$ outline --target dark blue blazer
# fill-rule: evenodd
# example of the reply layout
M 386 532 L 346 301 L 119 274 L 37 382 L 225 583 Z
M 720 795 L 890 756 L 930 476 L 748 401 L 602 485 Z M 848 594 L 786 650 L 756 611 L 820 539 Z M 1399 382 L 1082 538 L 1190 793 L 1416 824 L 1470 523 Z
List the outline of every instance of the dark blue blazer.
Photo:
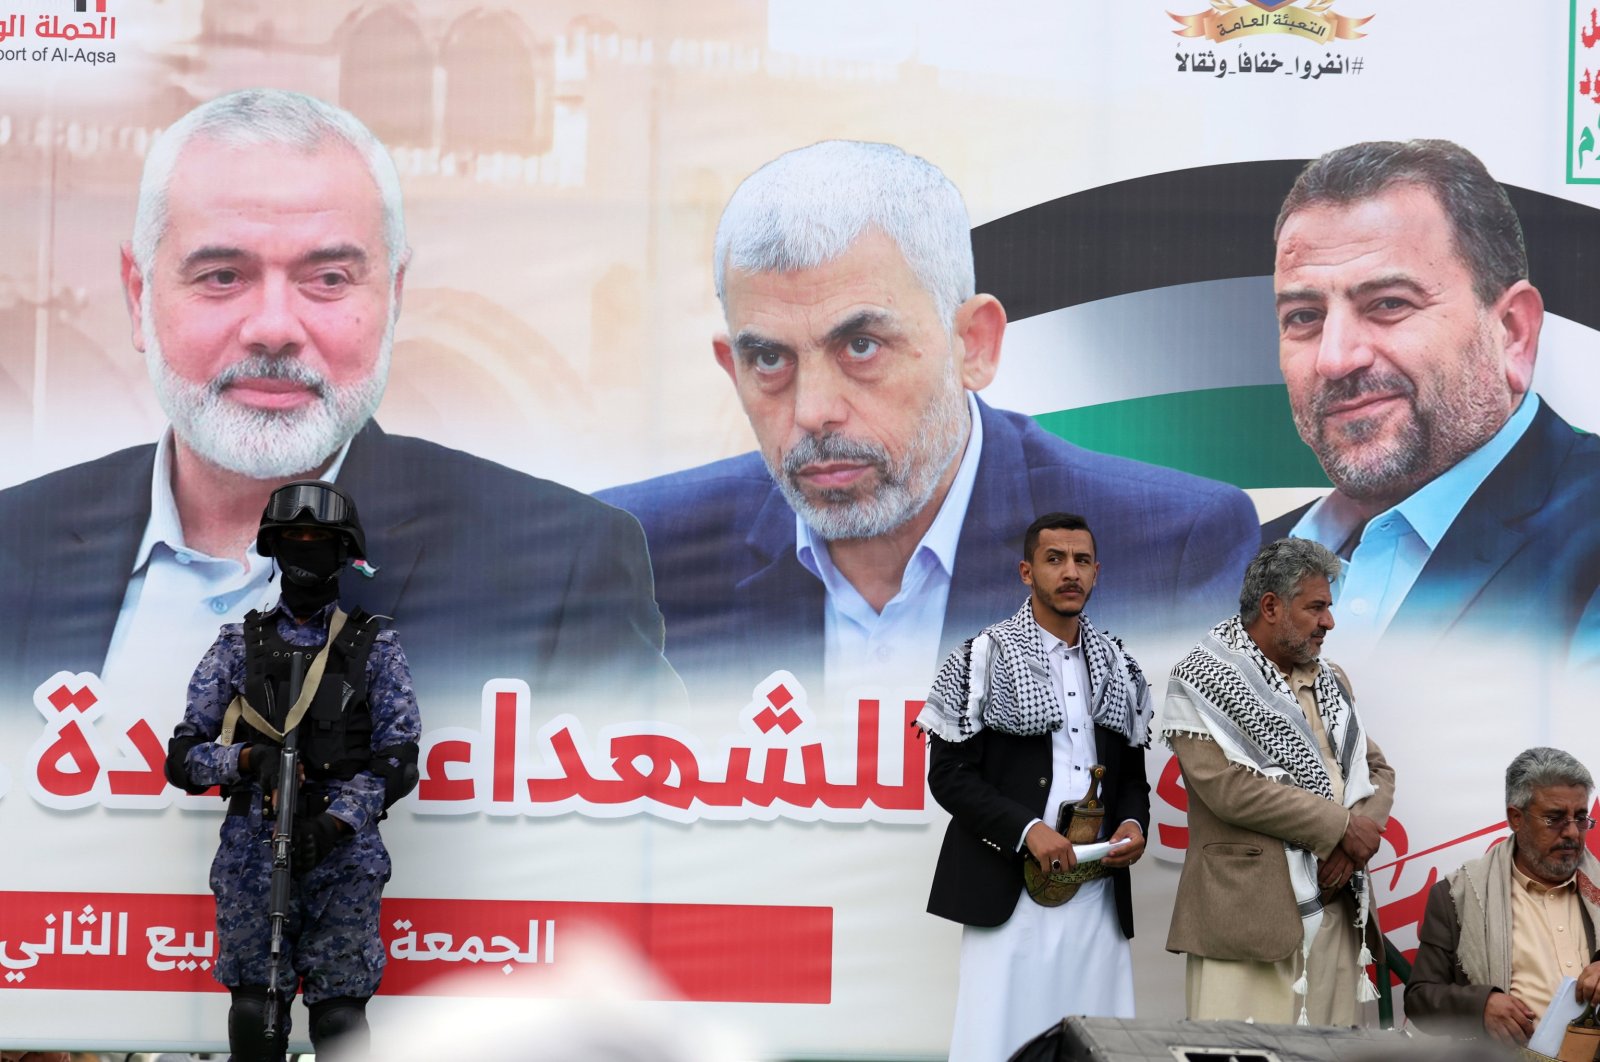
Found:
M 476 723 L 480 684 L 489 677 L 523 677 L 538 699 L 582 691 L 621 697 L 681 689 L 661 653 L 663 626 L 652 596 L 649 562 L 636 520 L 581 493 L 433 443 L 385 433 L 371 423 L 354 438 L 338 479 L 356 500 L 377 577 L 369 580 L 350 570 L 341 577 L 341 603 L 394 618 L 425 714 L 447 697 L 470 714 L 448 721 Z M 145 444 L 0 491 L 0 681 L 6 701 L 23 695 L 59 669 L 100 671 L 119 614 L 135 555 L 149 517 L 154 446 Z M 186 673 L 198 662 L 173 660 Z
M 1580 667 L 1600 667 L 1600 438 L 1577 431 L 1543 402 L 1526 432 L 1470 498 L 1424 566 L 1385 633 L 1385 641 L 1400 635 L 1410 648 L 1449 639 L 1489 634 L 1529 636 L 1560 663 Z M 1263 526 L 1263 542 L 1285 537 L 1309 508 L 1308 504 Z
M 1247 496 L 1230 486 L 1145 463 L 1087 451 L 1043 430 L 1025 415 L 993 409 L 980 402 L 984 439 L 976 480 L 959 541 L 941 640 L 941 655 L 983 627 L 1013 614 L 1027 595 L 1017 573 L 1024 532 L 1036 515 L 1055 510 L 1080 513 L 1094 530 L 1102 569 L 1090 610 L 1100 628 L 1121 634 L 1162 628 L 1192 637 L 1234 611 L 1244 568 L 1258 545 L 1258 519 Z M 709 695 L 744 703 L 755 684 L 778 667 L 792 671 L 808 689 L 821 689 L 825 588 L 796 559 L 795 516 L 755 452 L 602 492 L 597 496 L 634 514 L 644 526 L 654 568 L 657 598 L 667 625 L 667 656 L 697 700 Z

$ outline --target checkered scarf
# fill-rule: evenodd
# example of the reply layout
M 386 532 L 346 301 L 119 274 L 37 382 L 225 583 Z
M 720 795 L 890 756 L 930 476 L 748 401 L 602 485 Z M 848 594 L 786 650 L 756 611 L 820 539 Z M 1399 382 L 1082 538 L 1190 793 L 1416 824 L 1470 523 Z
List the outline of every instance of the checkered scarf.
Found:
M 1287 779 L 1297 786 L 1331 800 L 1334 794 L 1324 761 L 1288 681 L 1248 635 L 1237 615 L 1213 628 L 1195 649 L 1171 671 L 1172 688 L 1183 687 L 1194 696 L 1184 699 L 1199 711 L 1168 701 L 1162 734 L 1191 733 L 1238 747 L 1230 758 L 1255 771 Z M 1364 774 L 1365 742 L 1358 716 L 1343 698 L 1330 664 L 1320 660 L 1313 686 L 1314 697 L 1328 740 L 1347 785 L 1353 768 Z
M 1231 763 L 1333 800 L 1332 783 L 1309 723 L 1285 677 L 1255 644 L 1237 615 L 1213 628 L 1171 673 L 1161 733 L 1169 742 L 1174 735 L 1196 736 L 1216 742 Z M 1367 739 L 1353 704 L 1343 696 L 1330 665 L 1320 660 L 1313 688 L 1317 710 L 1344 781 L 1344 807 L 1350 807 L 1376 791 L 1366 768 Z M 1285 855 L 1303 930 L 1302 971 L 1323 915 L 1315 854 L 1285 842 Z M 1358 870 L 1347 884 L 1358 904 L 1358 925 L 1365 928 L 1370 897 L 1364 870 Z M 1377 994 L 1363 970 L 1370 958 L 1363 945 L 1357 1000 L 1375 999 Z M 1302 998 L 1299 1022 L 1306 1023 L 1307 976 L 1302 973 L 1293 988 Z
M 1011 618 L 986 628 L 945 658 L 915 725 L 952 743 L 967 740 L 986 727 L 1014 735 L 1037 735 L 1059 731 L 1065 724 L 1065 712 L 1052 684 L 1030 598 Z M 1118 639 L 1095 628 L 1086 617 L 1080 616 L 1080 642 L 1089 674 L 1090 714 L 1096 724 L 1120 733 L 1134 746 L 1147 747 L 1153 711 L 1147 683 L 1138 665 Z

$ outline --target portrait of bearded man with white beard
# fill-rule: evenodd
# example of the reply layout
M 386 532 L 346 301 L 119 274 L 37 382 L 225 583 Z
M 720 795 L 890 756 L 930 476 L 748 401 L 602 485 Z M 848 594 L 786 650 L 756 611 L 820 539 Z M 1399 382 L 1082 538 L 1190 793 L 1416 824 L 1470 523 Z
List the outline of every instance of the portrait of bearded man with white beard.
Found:
M 341 385 L 295 358 L 258 351 L 226 367 L 204 384 L 185 379 L 167 361 L 153 326 L 152 287 L 146 286 L 141 300 L 142 336 L 147 367 L 159 404 L 172 423 L 174 431 L 195 454 L 216 467 L 255 479 L 272 479 L 294 474 L 287 470 L 316 468 L 348 441 L 375 414 L 383 396 L 392 357 L 393 331 L 399 307 L 391 293 L 392 306 L 374 365 L 363 377 Z M 309 392 L 312 398 L 297 408 L 277 409 L 246 406 L 230 398 L 229 393 L 246 386 L 286 393 L 298 388 Z
M 44 476 L 0 493 L 0 680 L 11 705 L 26 705 L 36 687 L 58 671 L 95 672 L 119 702 L 177 711 L 190 670 L 219 628 L 277 600 L 276 568 L 255 552 L 256 529 L 269 494 L 284 482 L 311 477 L 336 482 L 356 499 L 367 528 L 368 563 L 342 573 L 341 601 L 393 619 L 404 635 L 419 699 L 433 722 L 449 702 L 475 721 L 482 684 L 493 677 L 522 678 L 546 705 L 588 695 L 642 708 L 682 690 L 661 654 L 662 634 L 642 532 L 633 517 L 569 489 L 427 441 L 385 434 L 372 419 L 383 396 L 409 261 L 399 177 L 388 150 L 351 114 L 305 95 L 246 89 L 201 105 L 165 130 L 147 154 L 132 239 L 121 250 L 121 273 L 133 335 L 170 426 L 159 441 Z

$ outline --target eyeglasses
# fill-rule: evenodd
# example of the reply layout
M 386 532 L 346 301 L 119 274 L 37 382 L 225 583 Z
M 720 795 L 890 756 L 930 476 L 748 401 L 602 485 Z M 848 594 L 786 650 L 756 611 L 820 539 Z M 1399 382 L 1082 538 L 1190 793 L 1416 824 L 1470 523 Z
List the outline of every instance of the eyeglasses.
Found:
M 1536 816 L 1548 828 L 1553 831 L 1563 831 L 1568 824 L 1574 824 L 1581 833 L 1594 828 L 1597 823 L 1595 818 L 1585 815 L 1568 817 L 1564 815 L 1549 814 Z

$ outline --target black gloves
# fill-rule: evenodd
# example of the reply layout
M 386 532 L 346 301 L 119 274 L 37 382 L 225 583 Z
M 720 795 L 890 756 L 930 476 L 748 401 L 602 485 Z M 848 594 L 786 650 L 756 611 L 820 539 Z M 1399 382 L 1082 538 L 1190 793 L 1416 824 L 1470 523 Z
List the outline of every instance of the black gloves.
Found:
M 325 859 L 348 835 L 349 828 L 343 821 L 325 812 L 307 821 L 297 821 L 294 826 L 292 842 L 292 865 L 296 874 L 305 874 Z
M 319 864 L 350 835 L 350 827 L 337 817 L 325 812 L 308 819 L 296 817 L 291 838 L 291 859 L 294 872 L 298 875 L 306 873 Z M 265 743 L 253 743 L 247 746 L 248 760 L 241 772 L 241 777 L 259 784 L 265 796 L 263 814 L 270 814 L 272 799 L 278 787 L 283 755 L 280 747 Z
M 209 789 L 209 785 L 196 783 L 190 776 L 187 764 L 188 753 L 202 740 L 197 736 L 181 737 L 174 736 L 168 743 L 168 752 L 164 767 L 167 780 L 173 785 L 191 794 L 199 794 Z
M 255 779 L 264 793 L 269 795 L 275 792 L 278 787 L 282 752 L 279 746 L 258 742 L 247 746 L 249 763 L 247 768 L 248 775 L 241 771 L 242 776 Z

